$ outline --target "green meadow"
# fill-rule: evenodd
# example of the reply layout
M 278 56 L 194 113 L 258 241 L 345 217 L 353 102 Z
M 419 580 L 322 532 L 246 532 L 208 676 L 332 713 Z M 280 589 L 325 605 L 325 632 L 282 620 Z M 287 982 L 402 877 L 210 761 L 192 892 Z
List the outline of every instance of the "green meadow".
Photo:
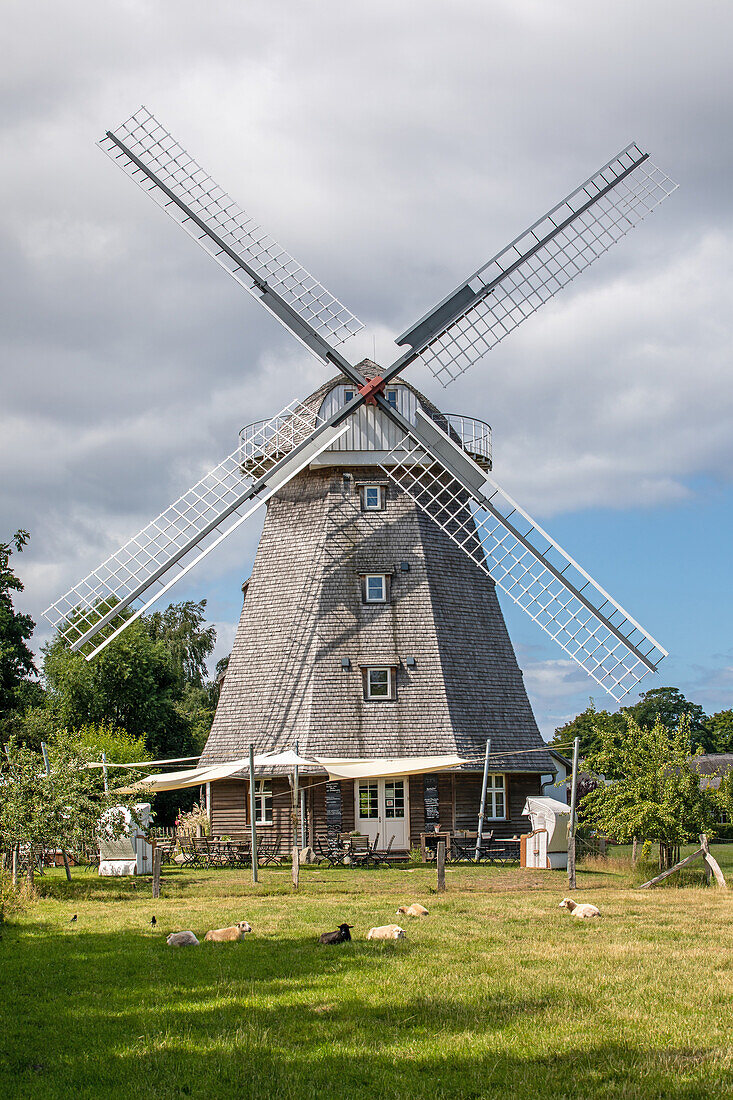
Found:
M 90 870 L 76 869 L 71 885 L 55 870 L 39 879 L 40 900 L 6 918 L 0 943 L 0 1098 L 253 1098 L 471 1098 L 488 1097 L 617 1098 L 733 1096 L 733 894 L 696 885 L 639 892 L 621 860 L 580 870 L 575 898 L 595 902 L 603 912 L 599 920 L 577 921 L 557 906 L 567 891 L 564 873 L 481 868 L 448 868 L 446 894 L 434 894 L 435 868 L 302 870 L 300 890 L 293 894 L 288 869 L 265 869 L 254 887 L 249 872 L 164 869 L 162 897 L 152 902 L 149 879 L 101 880 Z M 173 950 L 165 944 L 170 930 L 191 929 L 198 935 L 243 918 L 255 929 L 242 943 Z M 389 944 L 365 940 L 371 925 L 402 922 L 408 938 Z M 344 921 L 354 925 L 353 943 L 325 948 L 316 936 Z M 399 903 L 424 902 L 431 915 L 422 919 L 396 918 Z

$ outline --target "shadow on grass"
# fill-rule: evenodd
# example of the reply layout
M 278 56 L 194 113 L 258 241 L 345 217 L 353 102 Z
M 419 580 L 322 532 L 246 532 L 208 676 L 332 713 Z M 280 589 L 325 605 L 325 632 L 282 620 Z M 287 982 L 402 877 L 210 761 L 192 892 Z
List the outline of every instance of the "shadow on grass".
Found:
M 705 1049 L 651 1050 L 592 1038 L 547 1056 L 547 1037 L 568 1012 L 592 1019 L 595 1004 L 570 989 L 509 995 L 484 984 L 455 993 L 428 971 L 418 995 L 404 996 L 404 970 L 424 955 L 418 945 L 357 941 L 331 949 L 308 937 L 254 937 L 240 944 L 170 950 L 163 935 L 133 931 L 97 934 L 38 925 L 8 928 L 0 948 L 0 1094 L 4 1097 L 118 1097 L 277 1098 L 404 1097 L 436 1098 L 531 1097 L 698 1097 L 724 1094 L 731 1058 Z

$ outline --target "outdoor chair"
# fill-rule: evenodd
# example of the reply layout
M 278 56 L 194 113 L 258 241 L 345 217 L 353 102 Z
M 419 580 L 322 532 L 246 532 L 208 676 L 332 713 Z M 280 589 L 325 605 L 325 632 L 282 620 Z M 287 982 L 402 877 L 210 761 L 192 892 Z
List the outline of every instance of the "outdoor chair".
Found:
M 199 856 L 190 837 L 186 838 L 182 837 L 179 841 L 179 848 L 182 858 L 181 865 L 184 867 L 194 867 L 200 865 Z
M 315 840 L 315 847 L 317 855 L 322 859 L 328 862 L 330 867 L 340 865 L 343 861 L 345 851 L 338 835 L 333 835 L 329 834 L 325 839 L 316 835 Z
M 351 866 L 364 866 L 368 865 L 371 855 L 371 849 L 368 836 L 351 836 L 349 847 L 347 854 L 350 860 Z
M 382 851 L 376 850 L 376 842 L 371 854 L 371 858 L 376 866 L 388 865 L 389 861 L 389 858 L 392 846 L 395 839 L 394 833 L 390 838 L 387 848 Z
M 265 835 L 257 833 L 257 847 L 258 865 L 262 867 L 271 864 L 279 864 L 281 858 L 279 852 L 279 833 L 275 835 Z

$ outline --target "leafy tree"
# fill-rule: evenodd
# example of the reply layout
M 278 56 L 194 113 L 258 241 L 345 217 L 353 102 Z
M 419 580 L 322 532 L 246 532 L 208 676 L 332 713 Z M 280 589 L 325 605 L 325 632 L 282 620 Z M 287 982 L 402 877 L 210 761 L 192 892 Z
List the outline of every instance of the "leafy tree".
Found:
M 133 812 L 135 796 L 123 797 L 116 791 L 104 791 L 103 771 L 87 768 L 89 753 L 80 745 L 76 735 L 62 730 L 48 747 L 49 770 L 47 774 L 43 756 L 13 738 L 6 746 L 0 762 L 0 785 L 3 795 L 0 805 L 0 833 L 4 846 L 24 845 L 31 850 L 46 847 L 76 848 L 81 841 L 95 835 L 103 812 L 114 807 L 125 806 Z M 122 832 L 123 824 L 122 814 L 112 818 L 112 831 Z M 33 874 L 33 860 L 29 858 L 29 880 Z
M 669 729 L 658 718 L 652 726 L 643 726 L 628 712 L 626 733 L 618 742 L 606 732 L 600 749 L 588 755 L 584 766 L 597 774 L 608 776 L 612 770 L 618 778 L 586 795 L 581 805 L 584 821 L 627 843 L 637 836 L 660 844 L 660 867 L 669 866 L 674 848 L 703 832 L 712 833 L 720 808 L 720 792 L 701 788 L 698 774 L 691 765 L 692 744 L 689 718 L 682 717 L 677 726 Z
M 13 717 L 38 701 L 39 686 L 31 683 L 30 679 L 36 672 L 33 653 L 27 643 L 36 625 L 30 615 L 17 613 L 13 604 L 13 593 L 21 593 L 25 588 L 12 568 L 10 560 L 14 549 L 19 554 L 28 541 L 29 534 L 22 529 L 17 531 L 9 543 L 0 543 L 0 725 L 7 732 Z
M 204 627 L 206 599 L 197 603 L 190 601 L 170 605 L 163 611 L 157 611 L 148 617 L 147 625 L 151 638 L 164 644 L 179 674 L 181 683 L 204 687 L 207 673 L 206 660 L 213 651 L 216 641 L 216 630 L 214 626 Z
M 733 753 L 733 709 L 726 709 L 715 713 L 706 719 L 705 726 L 706 741 L 709 746 L 706 751 L 717 753 Z
M 597 711 L 593 699 L 589 699 L 589 706 L 572 720 L 556 730 L 551 742 L 552 746 L 563 746 L 567 754 L 567 747 L 571 745 L 576 737 L 580 738 L 579 756 L 584 760 L 591 754 L 599 751 L 606 737 L 610 737 L 612 741 L 619 741 L 624 735 L 626 725 L 622 713 L 611 713 L 605 710 Z
M 707 717 L 702 706 L 690 702 L 679 689 L 672 687 L 659 687 L 642 693 L 639 702 L 626 709 L 640 726 L 651 727 L 658 721 L 670 729 L 679 725 L 681 719 L 687 716 L 691 737 L 693 749 L 700 747 L 707 751 L 714 751 L 708 748 L 709 740 L 706 729 Z
M 103 752 L 108 762 L 118 764 L 140 762 L 153 759 L 143 737 L 135 737 L 126 731 L 104 723 L 83 725 L 76 733 L 79 743 L 87 748 L 96 760 L 100 760 Z

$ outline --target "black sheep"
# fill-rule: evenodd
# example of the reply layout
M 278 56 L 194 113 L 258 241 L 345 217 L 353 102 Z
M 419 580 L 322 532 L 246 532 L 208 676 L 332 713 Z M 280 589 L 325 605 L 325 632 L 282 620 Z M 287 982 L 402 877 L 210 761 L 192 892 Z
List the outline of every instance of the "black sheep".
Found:
M 353 927 L 343 922 L 337 930 L 324 933 L 319 936 L 319 942 L 322 944 L 336 944 L 351 940 L 350 929 Z

